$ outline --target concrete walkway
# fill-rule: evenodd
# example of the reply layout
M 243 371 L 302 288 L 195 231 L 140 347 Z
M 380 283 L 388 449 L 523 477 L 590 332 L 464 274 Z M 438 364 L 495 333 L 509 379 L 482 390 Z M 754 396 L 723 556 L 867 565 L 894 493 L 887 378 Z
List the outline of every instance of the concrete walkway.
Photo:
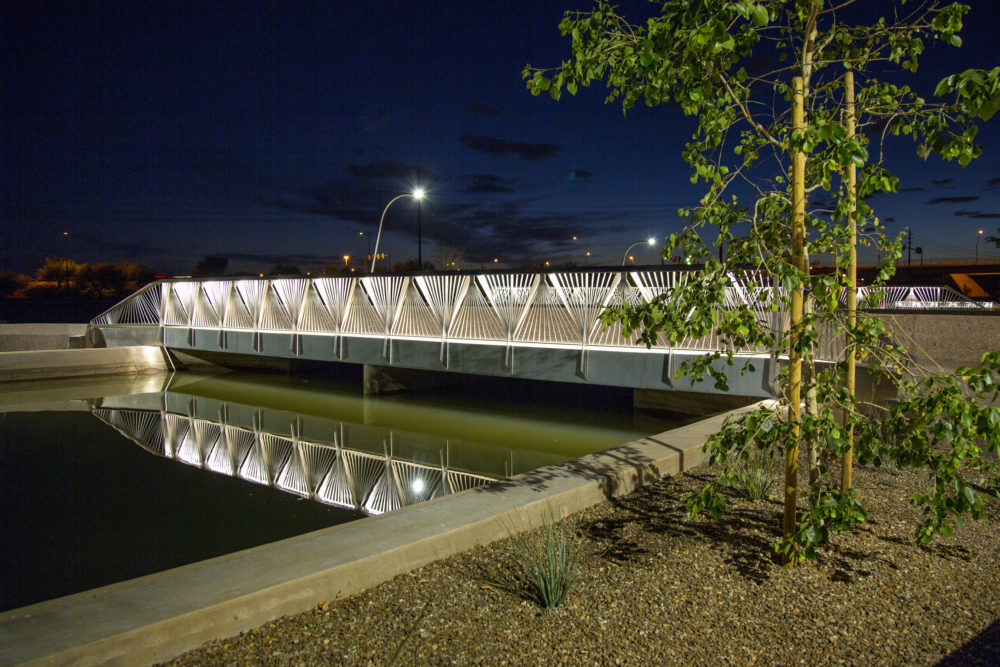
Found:
M 719 429 L 724 417 L 720 415 L 607 451 L 529 473 L 511 480 L 449 496 L 378 517 L 368 518 L 210 560 L 0 614 L 0 664 L 142 664 L 168 659 L 207 641 L 239 633 L 283 615 L 305 611 L 322 602 L 349 595 L 420 566 L 507 536 L 512 531 L 538 526 L 545 517 L 570 514 L 660 478 L 698 465 L 706 459 L 701 449 L 707 437 Z

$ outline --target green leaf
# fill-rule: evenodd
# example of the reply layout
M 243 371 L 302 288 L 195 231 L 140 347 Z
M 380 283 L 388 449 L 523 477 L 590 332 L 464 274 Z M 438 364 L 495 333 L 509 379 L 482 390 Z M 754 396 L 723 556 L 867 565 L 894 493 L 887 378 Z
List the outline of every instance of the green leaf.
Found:
M 761 5 L 755 5 L 752 10 L 751 16 L 754 26 L 759 27 L 766 25 L 768 22 L 769 18 L 767 9 Z

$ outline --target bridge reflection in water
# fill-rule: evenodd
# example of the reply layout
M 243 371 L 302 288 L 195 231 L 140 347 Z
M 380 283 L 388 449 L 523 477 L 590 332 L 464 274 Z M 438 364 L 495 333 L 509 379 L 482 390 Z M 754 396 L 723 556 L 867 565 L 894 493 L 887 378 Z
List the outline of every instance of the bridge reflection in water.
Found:
M 93 414 L 151 453 L 214 472 L 269 486 L 330 505 L 358 510 L 370 515 L 376 515 L 452 493 L 483 485 L 496 478 L 480 474 L 448 469 L 448 441 L 441 450 L 440 464 L 434 466 L 398 459 L 393 454 L 393 435 L 390 431 L 382 456 L 345 447 L 343 431 L 329 443 L 289 437 L 182 414 L 136 409 L 94 408 Z
M 178 374 L 166 381 L 164 391 L 93 398 L 91 413 L 152 454 L 220 474 L 268 486 L 318 502 L 376 515 L 628 442 L 644 433 L 635 430 L 630 413 L 615 424 L 602 423 L 615 417 L 597 414 L 591 418 L 599 422 L 577 424 L 581 415 L 534 415 L 494 414 L 463 408 L 460 398 L 447 398 L 447 408 L 425 398 L 374 399 L 321 387 L 284 384 L 290 382 L 231 374 L 213 378 Z M 667 421 L 658 419 L 653 428 L 668 428 Z

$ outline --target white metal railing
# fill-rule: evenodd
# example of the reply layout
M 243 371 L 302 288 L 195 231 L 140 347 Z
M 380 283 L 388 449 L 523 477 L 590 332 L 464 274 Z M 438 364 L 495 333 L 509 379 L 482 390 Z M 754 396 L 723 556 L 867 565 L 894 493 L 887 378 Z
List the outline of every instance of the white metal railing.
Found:
M 272 487 L 326 504 L 353 509 L 369 515 L 377 515 L 427 500 L 487 484 L 495 478 L 475 473 L 450 469 L 443 449 L 441 464 L 436 466 L 399 459 L 393 455 L 391 431 L 385 453 L 380 455 L 346 447 L 343 430 L 330 442 L 302 439 L 293 430 L 292 437 L 267 432 L 258 427 L 252 429 L 161 410 L 94 408 L 93 414 L 150 453 L 221 474 Z
M 385 274 L 361 277 L 339 276 L 308 278 L 171 280 L 151 284 L 92 320 L 91 325 L 147 325 L 217 330 L 221 338 L 229 331 L 264 332 L 331 335 L 338 338 L 337 355 L 341 336 L 382 337 L 386 359 L 392 354 L 390 339 L 408 338 L 440 342 L 442 361 L 447 362 L 449 342 L 490 342 L 507 346 L 506 364 L 513 364 L 512 349 L 518 345 L 570 346 L 581 350 L 582 367 L 588 347 L 636 349 L 634 340 L 624 338 L 620 324 L 603 327 L 598 319 L 605 308 L 647 301 L 698 277 L 697 271 L 648 269 L 535 273 L 449 273 L 415 276 Z M 996 308 L 996 304 L 975 303 L 948 287 L 890 287 L 858 289 L 862 309 L 935 310 Z M 776 296 L 775 289 L 758 273 L 732 275 L 724 307 L 749 304 L 764 325 L 777 329 L 787 326 L 787 313 L 769 308 Z M 723 343 L 714 332 L 702 339 L 686 339 L 673 346 L 662 335 L 653 348 L 667 350 L 718 350 Z M 832 328 L 822 334 L 817 357 L 829 361 L 841 355 L 842 341 Z M 766 350 L 744 349 L 739 353 L 762 353 Z
M 866 309 L 886 310 L 995 310 L 1000 305 L 995 302 L 983 301 L 974 301 L 949 286 L 885 286 L 876 288 L 858 287 L 858 303 Z M 846 297 L 842 294 L 841 303 L 846 303 Z

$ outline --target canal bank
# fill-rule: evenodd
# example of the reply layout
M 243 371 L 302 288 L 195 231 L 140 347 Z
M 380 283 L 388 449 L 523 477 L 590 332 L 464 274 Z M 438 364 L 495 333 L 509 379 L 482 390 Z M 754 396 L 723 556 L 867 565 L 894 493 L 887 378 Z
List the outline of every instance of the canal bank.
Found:
M 701 463 L 704 439 L 719 428 L 723 417 L 719 416 L 560 465 L 546 467 L 507 481 L 449 496 L 400 511 L 320 531 L 149 576 L 18 609 L 0 615 L 0 663 L 79 664 L 139 664 L 169 658 L 213 638 L 224 637 L 259 625 L 265 621 L 363 590 L 400 573 L 508 535 L 511 529 L 537 526 L 546 516 L 560 516 L 627 493 L 636 487 Z

